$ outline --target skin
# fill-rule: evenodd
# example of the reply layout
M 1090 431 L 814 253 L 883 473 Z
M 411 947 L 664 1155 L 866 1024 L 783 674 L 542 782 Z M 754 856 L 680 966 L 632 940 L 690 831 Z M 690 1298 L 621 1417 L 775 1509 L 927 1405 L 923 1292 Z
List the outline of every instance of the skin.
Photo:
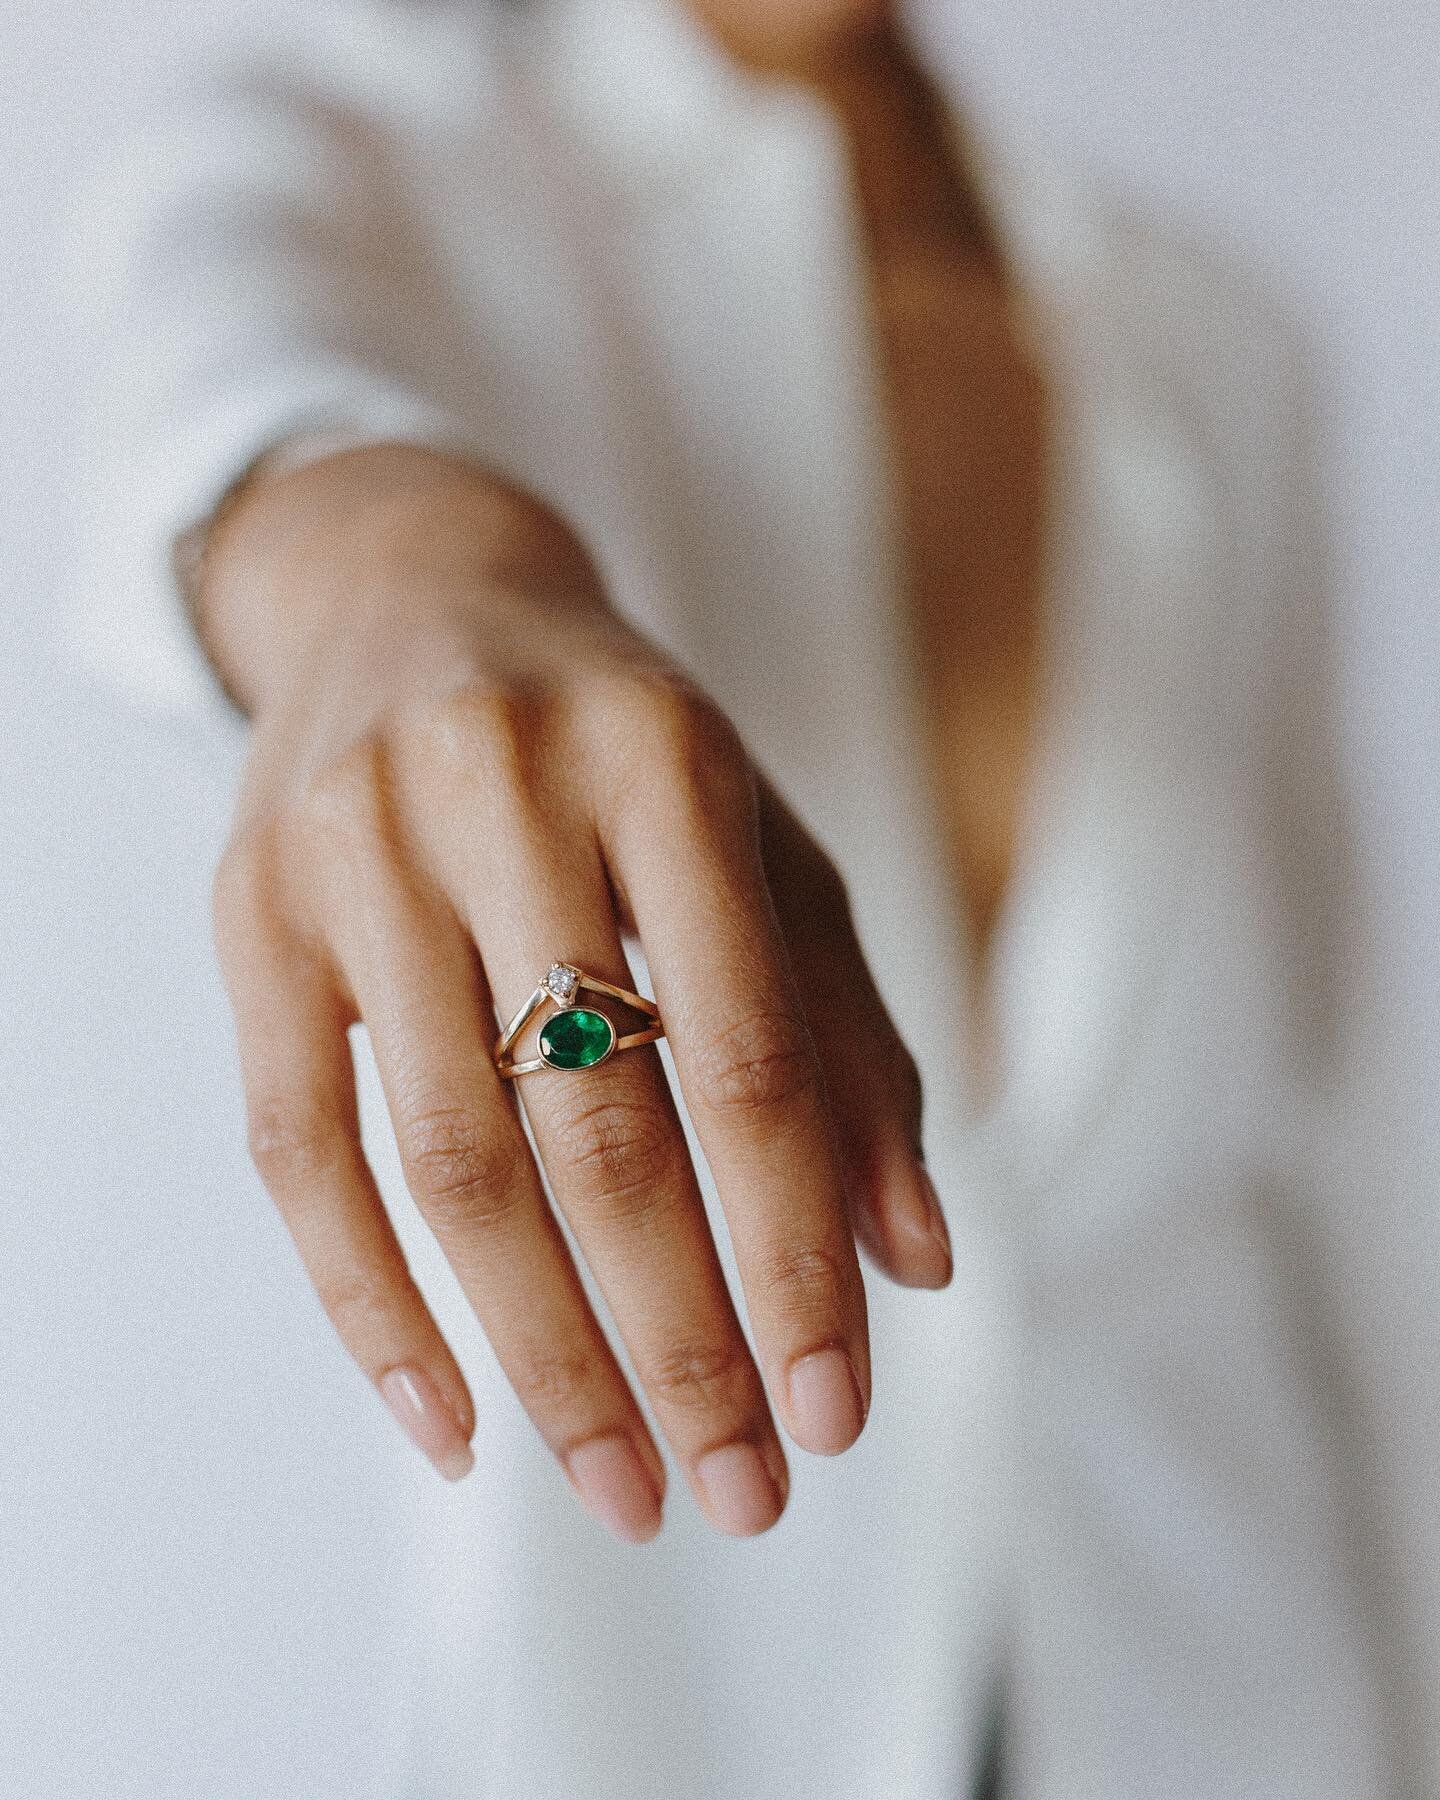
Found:
M 254 722 L 248 771 L 215 887 L 216 938 L 238 1026 L 253 1154 L 339 1335 L 410 1434 L 447 1476 L 467 1472 L 475 1415 L 464 1377 L 408 1272 L 361 1148 L 347 1028 L 363 1020 L 372 1042 L 409 1185 L 534 1424 L 591 1510 L 622 1537 L 640 1542 L 659 1530 L 666 1471 L 635 1398 L 589 1306 L 522 1129 L 521 1102 L 552 1194 L 597 1282 L 673 1458 L 717 1529 L 748 1536 L 781 1516 L 790 1479 L 775 1417 L 801 1448 L 832 1455 L 854 1443 L 870 1406 L 870 1359 L 858 1248 L 908 1286 L 942 1287 L 952 1274 L 948 1235 L 920 1153 L 920 1081 L 865 967 L 838 872 L 786 807 L 713 702 L 613 611 L 584 546 L 555 513 L 482 468 L 416 448 L 379 445 L 251 479 L 210 534 L 196 616 L 215 666 Z M 643 944 L 684 1100 L 721 1197 L 757 1349 L 752 1358 L 727 1290 L 669 1088 L 654 1049 L 627 1051 L 580 1077 L 549 1070 L 503 1084 L 490 1059 L 496 1032 L 556 955 L 627 987 L 626 936 Z M 884 367 L 907 363 L 908 326 L 887 336 L 885 221 L 907 208 L 870 200 L 863 147 L 903 144 L 882 122 L 915 102 L 871 7 L 704 4 L 706 19 L 740 58 L 825 92 L 851 127 Z M 912 480 L 904 382 L 889 381 L 920 607 L 942 607 L 927 506 Z M 976 285 L 978 234 L 945 199 L 930 235 Z
M 1050 407 L 1045 375 L 1025 340 L 1016 290 L 942 104 L 895 35 L 880 29 L 854 38 L 818 72 L 813 82 L 845 125 L 867 262 L 870 319 L 890 442 L 904 549 L 916 678 L 929 731 L 929 774 L 936 815 L 950 857 L 957 922 L 972 956 L 976 999 L 972 1050 L 981 1087 L 995 1085 L 1000 1057 L 990 1019 L 990 959 L 1017 860 L 1035 749 L 1042 672 Z
M 886 0 L 687 0 L 687 8 L 722 44 L 737 61 L 757 72 L 813 84 L 833 62 L 844 59 L 854 46 L 890 29 L 893 9 Z
M 931 791 L 953 870 L 957 922 L 972 954 L 978 999 L 975 1053 L 982 1084 L 996 1077 L 996 1052 L 987 1016 L 989 957 L 1017 856 L 1035 744 L 1043 650 L 1044 555 L 1051 419 L 1045 379 L 1023 338 L 1018 296 L 946 110 L 910 52 L 885 0 L 691 0 L 692 9 L 747 67 L 806 86 L 826 102 L 844 130 L 864 252 L 877 371 L 890 429 L 919 687 L 929 729 Z
M 523 1078 L 523 1102 L 554 1192 L 600 1285 L 671 1449 L 716 1525 L 744 1534 L 775 1522 L 787 1481 L 765 1385 L 796 1443 L 823 1454 L 845 1449 L 863 1425 L 871 1378 L 856 1233 L 900 1280 L 937 1286 L 951 1271 L 938 1211 L 919 1160 L 919 1084 L 865 970 L 837 875 L 758 773 L 716 707 L 612 612 L 583 549 L 557 518 L 480 471 L 419 450 L 376 447 L 268 480 L 226 520 L 212 546 L 203 621 L 214 656 L 255 721 L 250 765 L 214 896 L 218 942 L 239 1029 L 254 1156 L 344 1343 L 374 1380 L 416 1371 L 468 1441 L 475 1420 L 463 1378 L 406 1270 L 359 1145 L 346 1027 L 363 1018 L 372 1040 L 409 1183 L 538 1430 L 572 1475 L 586 1445 L 617 1465 L 631 1447 L 642 1471 L 586 1497 L 604 1514 L 624 1486 L 624 1535 L 649 1536 L 658 1524 L 662 1468 L 638 1408 L 586 1302 L 521 1131 L 514 1086 L 501 1083 L 490 1062 L 497 1012 L 510 1013 L 556 953 L 627 986 L 623 931 L 643 942 L 682 1089 L 726 1211 L 762 1367 L 751 1358 L 725 1286 L 672 1100 L 654 1050 L 623 1052 L 583 1078 L 547 1071 Z M 852 1018 L 821 1070 L 813 1041 L 843 1012 Z M 432 1453 L 458 1473 L 457 1447 L 438 1432 Z

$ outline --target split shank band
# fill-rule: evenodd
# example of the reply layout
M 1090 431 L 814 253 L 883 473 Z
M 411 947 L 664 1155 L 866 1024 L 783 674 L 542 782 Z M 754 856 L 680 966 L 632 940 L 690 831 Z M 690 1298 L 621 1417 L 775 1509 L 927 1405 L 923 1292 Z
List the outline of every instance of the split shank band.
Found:
M 544 1069 L 579 1070 L 594 1068 L 614 1052 L 653 1043 L 665 1034 L 656 1005 L 643 996 L 590 975 L 567 963 L 554 963 L 496 1041 L 494 1057 L 498 1073 L 505 1080 Z M 649 1021 L 642 1029 L 620 1035 L 606 1011 L 579 1002 L 582 990 L 617 1000 Z M 556 1008 L 541 1024 L 538 1041 L 539 1056 L 521 1061 L 513 1060 L 514 1046 L 529 1025 L 548 1005 Z

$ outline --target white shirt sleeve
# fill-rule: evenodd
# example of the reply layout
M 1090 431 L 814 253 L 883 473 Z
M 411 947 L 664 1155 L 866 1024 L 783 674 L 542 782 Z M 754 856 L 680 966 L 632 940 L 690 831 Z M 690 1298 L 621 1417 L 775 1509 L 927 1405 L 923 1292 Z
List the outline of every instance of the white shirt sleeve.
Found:
M 427 253 L 422 226 L 387 150 L 392 122 L 367 115 L 364 94 L 325 84 L 323 55 L 311 77 L 277 59 L 194 81 L 185 102 L 148 127 L 89 187 L 76 211 L 74 262 L 81 411 L 78 535 L 68 626 L 78 655 L 137 701 L 179 711 L 222 705 L 221 695 L 191 630 L 174 568 L 175 548 L 258 458 L 287 442 L 404 440 L 464 451 L 469 437 L 424 366 Z

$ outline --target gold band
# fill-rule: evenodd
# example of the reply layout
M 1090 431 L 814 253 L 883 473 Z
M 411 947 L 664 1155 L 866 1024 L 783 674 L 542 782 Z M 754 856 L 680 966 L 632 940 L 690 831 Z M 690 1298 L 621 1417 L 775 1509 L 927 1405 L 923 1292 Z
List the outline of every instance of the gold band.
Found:
M 544 1069 L 575 1071 L 596 1067 L 614 1052 L 653 1043 L 665 1034 L 655 1003 L 636 993 L 589 975 L 574 966 L 556 962 L 497 1039 L 494 1054 L 497 1071 L 503 1080 Z M 652 1022 L 640 1030 L 620 1035 L 605 1011 L 576 1004 L 581 989 L 616 999 Z M 540 1056 L 517 1062 L 510 1054 L 519 1036 L 548 1003 L 556 1009 L 540 1028 Z

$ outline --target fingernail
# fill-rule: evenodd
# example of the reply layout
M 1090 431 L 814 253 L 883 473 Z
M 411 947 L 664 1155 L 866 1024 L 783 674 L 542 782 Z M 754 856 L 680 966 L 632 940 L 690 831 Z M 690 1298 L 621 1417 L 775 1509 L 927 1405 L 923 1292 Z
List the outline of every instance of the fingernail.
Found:
M 640 1543 L 652 1540 L 661 1528 L 661 1510 L 658 1494 L 630 1439 L 620 1433 L 586 1441 L 570 1452 L 564 1465 L 587 1511 L 625 1542 Z
M 707 1453 L 696 1465 L 695 1475 L 708 1516 L 719 1529 L 734 1536 L 750 1536 L 768 1529 L 779 1517 L 782 1503 L 780 1493 L 754 1444 L 734 1443 Z
M 830 1346 L 798 1358 L 790 1367 L 788 1382 L 791 1433 L 802 1447 L 817 1454 L 834 1455 L 848 1448 L 858 1436 L 864 1421 L 864 1412 L 856 1378 L 848 1355 L 839 1346 Z
M 924 1166 L 919 1165 L 919 1183 L 926 1210 L 927 1230 L 945 1256 L 947 1263 L 952 1260 L 953 1253 L 948 1229 L 933 1181 Z
M 402 1367 L 390 1370 L 378 1383 L 381 1394 L 401 1429 L 448 1481 L 459 1481 L 473 1469 L 475 1458 L 463 1432 L 433 1381 L 421 1370 Z
M 892 1214 L 895 1226 L 910 1254 L 902 1278 L 911 1286 L 941 1288 L 948 1284 L 954 1267 L 949 1235 L 933 1182 L 922 1164 L 914 1164 L 914 1185 L 908 1197 L 900 1199 Z

